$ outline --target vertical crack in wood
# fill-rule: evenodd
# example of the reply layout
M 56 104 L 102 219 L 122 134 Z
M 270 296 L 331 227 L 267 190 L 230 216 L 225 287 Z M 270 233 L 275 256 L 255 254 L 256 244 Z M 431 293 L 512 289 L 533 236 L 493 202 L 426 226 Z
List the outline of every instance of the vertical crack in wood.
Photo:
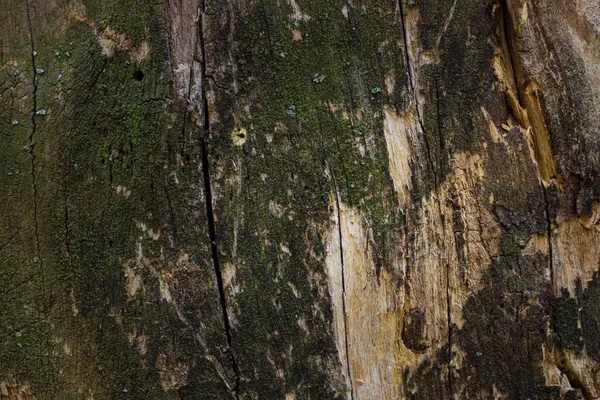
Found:
M 554 183 L 561 187 L 560 177 L 556 172 L 556 168 L 552 152 L 550 133 L 546 126 L 540 101 L 539 92 L 541 88 L 533 74 L 525 75 L 525 64 L 520 54 L 529 52 L 525 49 L 522 53 L 518 47 L 518 43 L 521 38 L 520 28 L 521 21 L 515 21 L 515 15 L 518 11 L 511 12 L 512 0 L 502 0 L 500 4 L 501 15 L 500 28 L 502 54 L 501 58 L 505 68 L 511 71 L 498 71 L 498 67 L 494 61 L 496 72 L 505 93 L 508 106 L 515 118 L 526 131 L 526 135 L 543 185 L 547 187 Z M 501 75 L 506 75 L 511 82 L 505 82 Z
M 450 263 L 446 255 L 442 252 L 442 264 L 445 264 L 446 274 L 446 296 L 447 318 L 448 351 L 447 355 L 448 357 L 448 364 L 447 381 L 449 394 L 449 398 L 452 399 L 452 376 L 451 371 L 452 349 L 452 328 L 451 301 L 450 278 L 451 273 L 450 270 Z M 436 192 L 438 207 L 438 211 L 440 218 L 442 229 L 442 238 L 446 238 L 445 216 L 442 210 L 442 203 Z M 441 248 L 445 251 L 445 246 Z M 454 232 L 454 236 L 456 237 L 456 232 Z M 458 255 L 458 248 L 457 253 Z
M 411 60 L 409 45 L 408 30 L 406 24 L 403 2 L 403 0 L 398 0 L 398 4 L 403 32 L 403 36 L 405 51 L 405 57 L 406 67 L 409 79 L 409 87 L 412 94 L 415 105 L 418 123 L 423 135 L 427 156 L 427 161 L 433 177 L 434 183 L 434 189 L 437 190 L 438 182 L 437 172 L 434 166 L 431 154 L 431 151 L 428 137 L 424 127 L 423 120 L 420 109 L 420 106 L 417 93 L 417 78 L 411 67 L 411 61 L 418 62 L 418 60 Z
M 438 178 L 431 154 L 431 148 L 424 124 L 417 92 L 417 78 L 416 74 L 412 69 L 412 64 L 418 62 L 418 60 L 411 60 L 409 41 L 409 35 L 405 18 L 404 6 L 402 0 L 398 0 L 398 3 L 402 26 L 405 51 L 405 58 L 406 68 L 409 79 L 409 87 L 412 93 L 416 111 L 418 124 L 423 135 L 427 159 L 432 175 L 434 182 L 434 190 L 437 191 L 438 187 Z M 451 400 L 453 396 L 451 364 L 452 356 L 452 327 L 451 304 L 450 277 L 450 264 L 445 256 L 442 261 L 446 264 L 446 295 L 448 348 L 447 359 L 448 367 L 447 380 L 449 395 Z M 436 82 L 436 97 L 438 132 L 440 142 L 443 141 L 440 123 L 439 105 L 437 81 Z M 437 200 L 439 213 L 443 231 L 443 237 L 445 237 L 445 219 L 442 210 L 442 203 L 438 196 Z M 437 192 L 433 195 L 437 196 Z
M 347 313 L 345 270 L 344 251 L 342 227 L 340 189 L 334 173 L 326 158 L 324 161 L 327 169 L 333 180 L 335 194 L 334 198 L 336 207 L 337 219 L 338 236 L 340 252 L 340 263 L 342 290 L 342 307 L 344 330 L 344 338 L 345 358 L 351 400 L 355 399 L 354 385 L 352 375 L 349 347 L 348 319 Z M 345 181 L 346 192 L 349 199 L 352 198 L 351 184 L 343 158 L 343 153 L 341 148 L 338 129 L 334 128 L 334 134 L 333 138 L 336 149 L 336 153 L 342 174 Z M 351 126 L 354 126 L 353 119 L 354 112 L 352 108 L 353 101 L 349 77 L 346 73 L 346 78 L 349 94 L 351 122 Z M 322 119 L 321 114 L 316 107 L 315 112 L 316 113 L 320 136 L 324 136 Z M 336 48 L 336 53 L 342 65 L 344 64 L 342 56 L 338 48 Z M 333 118 L 331 110 L 328 106 L 327 111 L 329 118 Z M 325 34 L 322 22 L 320 24 L 321 33 Z M 313 85 L 313 90 L 317 96 L 319 95 Z
M 448 355 L 447 353 L 448 361 L 448 367 L 447 378 L 448 382 L 449 398 L 453 400 L 453 391 L 452 372 L 451 368 L 452 356 L 452 321 L 451 302 L 450 279 L 450 263 L 446 259 L 446 296 L 447 318 L 447 324 L 448 346 Z
M 508 60 L 506 60 L 509 64 L 511 71 L 511 77 L 513 80 L 517 98 L 519 101 L 522 99 L 523 91 L 519 83 L 520 81 L 517 75 L 517 67 L 518 61 L 515 52 L 518 52 L 518 49 L 515 49 L 511 34 L 511 27 L 510 14 L 508 0 L 501 0 L 501 11 L 502 17 L 501 22 L 502 26 L 500 31 L 503 36 L 506 43 L 506 50 L 508 53 Z M 515 114 L 515 118 L 519 121 L 519 117 Z M 509 108 L 512 109 L 512 107 L 509 103 Z
M 550 212 L 550 205 L 547 190 L 542 183 L 541 187 L 543 194 L 545 205 L 545 215 L 546 219 L 547 239 L 548 253 L 549 261 L 550 275 L 553 297 L 556 289 L 555 284 L 553 255 L 552 238 L 552 224 Z
M 527 89 L 522 87 L 523 83 L 523 77 L 517 74 L 522 73 L 517 53 L 519 50 L 515 48 L 513 27 L 511 23 L 510 5 L 509 0 L 501 0 L 502 14 L 502 25 L 501 33 L 506 41 L 510 66 L 515 87 L 516 92 L 519 102 L 523 102 Z M 552 298 L 556 297 L 558 290 L 555 286 L 556 284 L 554 270 L 552 236 L 552 224 L 551 209 L 547 187 L 543 175 L 541 164 L 544 160 L 537 160 L 540 185 L 542 191 L 544 200 L 544 210 L 546 222 L 546 231 L 548 251 L 551 284 L 552 288 Z M 555 344 L 555 351 L 558 356 L 554 364 L 567 379 L 571 387 L 580 390 L 586 400 L 592 400 L 592 392 L 582 380 L 577 372 L 569 362 L 568 358 L 560 342 Z M 552 331 L 556 336 L 557 332 L 555 319 L 552 319 Z M 531 125 L 526 128 L 532 129 Z M 556 177 L 552 176 L 550 178 L 554 179 Z
M 512 74 L 512 78 L 514 82 L 517 97 L 520 102 L 524 94 L 524 90 L 521 86 L 521 80 L 517 74 L 521 69 L 517 67 L 519 62 L 516 53 L 517 51 L 513 42 L 512 32 L 511 25 L 509 5 L 509 0 L 501 0 L 502 16 L 502 26 L 501 33 L 504 37 L 506 44 L 506 49 L 508 53 L 508 60 Z M 540 187 L 543 193 L 544 202 L 545 208 L 544 208 L 546 223 L 549 264 L 553 297 L 556 294 L 553 259 L 552 236 L 552 224 L 550 210 L 550 205 L 548 195 L 548 191 L 541 177 L 541 172 L 538 165 L 538 170 L 540 174 Z M 530 126 L 525 128 L 531 129 Z
M 32 100 L 31 125 L 32 125 L 29 137 L 29 153 L 31 161 L 31 169 L 33 191 L 34 225 L 34 233 L 36 241 L 36 256 L 39 260 L 40 265 L 42 265 L 39 236 L 37 209 L 37 189 L 35 169 L 35 154 L 34 152 L 35 142 L 34 142 L 37 129 L 36 117 L 37 107 L 37 91 L 38 87 L 37 82 L 38 77 L 35 59 L 36 55 L 33 32 L 33 26 L 30 13 L 30 0 L 26 0 L 26 7 L 29 30 L 30 38 L 30 53 L 33 72 L 33 84 Z
M 228 316 L 227 303 L 218 253 L 214 212 L 212 202 L 212 195 L 210 171 L 210 163 L 208 157 L 208 152 L 207 143 L 210 133 L 210 128 L 209 107 L 206 90 L 206 59 L 204 30 L 205 0 L 200 0 L 199 17 L 198 23 L 199 31 L 198 35 L 201 59 L 200 63 L 201 79 L 201 88 L 202 116 L 203 134 L 200 139 L 202 153 L 201 157 L 207 218 L 212 259 L 215 272 L 223 318 L 226 337 L 227 347 L 226 351 L 229 357 L 236 377 L 236 381 L 232 393 L 234 397 L 239 398 L 240 396 L 242 375 L 232 348 L 232 340 L 231 329 Z
M 355 400 L 350 360 L 349 348 L 347 315 L 346 296 L 345 269 L 343 250 L 344 250 L 343 241 L 341 211 L 341 202 L 339 196 L 339 189 L 333 172 L 330 167 L 329 170 L 333 180 L 335 193 L 335 200 L 337 215 L 337 220 L 338 234 L 340 253 L 341 274 L 342 290 L 342 308 L 344 320 L 344 341 L 346 356 L 346 364 L 350 388 L 351 399 Z
M 450 271 L 450 262 L 446 259 L 446 295 L 447 317 L 448 353 L 448 371 L 447 375 L 449 395 L 451 400 L 453 397 L 453 384 L 451 367 L 452 355 L 452 321 L 451 302 L 450 279 L 451 272 Z M 441 120 L 439 98 L 439 83 L 437 77 L 435 81 L 437 130 L 440 142 L 440 150 L 444 147 L 444 142 L 442 134 Z M 440 218 L 442 225 L 442 237 L 446 238 L 445 227 L 445 218 L 442 212 L 442 204 L 439 197 L 437 199 Z M 458 245 L 455 239 L 456 247 Z M 460 254 L 456 248 L 457 254 Z M 456 231 L 453 235 L 456 236 Z
M 30 41 L 30 53 L 33 78 L 32 106 L 31 119 L 31 129 L 29 137 L 29 153 L 31 161 L 31 172 L 33 196 L 34 238 L 35 236 L 35 254 L 33 262 L 39 264 L 39 271 L 41 283 L 42 298 L 42 310 L 47 328 L 50 329 L 49 312 L 49 304 L 46 287 L 46 282 L 40 244 L 38 213 L 38 195 L 35 165 L 35 155 L 34 151 L 35 143 L 35 138 L 37 131 L 37 124 L 36 119 L 37 107 L 38 75 L 35 58 L 36 54 L 32 20 L 30 6 L 30 0 L 25 1 L 26 11 Z M 50 335 L 46 335 L 46 345 L 49 350 L 52 347 L 50 341 Z M 48 371 L 50 362 L 47 354 L 45 357 Z

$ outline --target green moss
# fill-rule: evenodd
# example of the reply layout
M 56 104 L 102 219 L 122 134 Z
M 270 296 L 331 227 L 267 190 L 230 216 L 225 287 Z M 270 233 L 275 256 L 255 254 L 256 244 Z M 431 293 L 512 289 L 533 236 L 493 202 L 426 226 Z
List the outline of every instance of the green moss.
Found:
M 218 346 L 225 341 L 216 285 L 204 283 L 214 273 L 211 265 L 205 266 L 203 256 L 209 255 L 208 243 L 195 228 L 189 228 L 192 201 L 182 202 L 178 191 L 192 192 L 191 187 L 202 179 L 197 170 L 190 169 L 177 172 L 184 188 L 173 187 L 169 181 L 182 145 L 181 128 L 166 125 L 172 113 L 181 119 L 183 108 L 177 104 L 167 107 L 169 69 L 162 12 L 144 2 L 126 7 L 117 2 L 86 1 L 87 18 L 107 24 L 137 43 L 149 39 L 152 57 L 136 66 L 126 53 L 116 48 L 111 58 L 104 56 L 92 29 L 82 21 L 70 20 L 65 35 L 46 20 L 34 21 L 34 42 L 38 72 L 35 99 L 38 107 L 48 110 L 46 116 L 36 116 L 36 130 L 32 134 L 31 115 L 17 116 L 24 132 L 18 137 L 2 129 L 0 137 L 9 144 L 1 160 L 19 160 L 25 172 L 10 192 L 16 206 L 6 212 L 22 219 L 22 231 L 3 266 L 3 277 L 15 291 L 0 304 L 6 313 L 0 335 L 10 338 L 0 352 L 0 375 L 12 374 L 29 383 L 39 399 L 76 398 L 92 394 L 97 398 L 173 398 L 174 392 L 164 393 L 154 361 L 160 353 L 189 362 L 188 387 L 210 398 L 223 398 L 229 394 L 213 365 L 199 355 L 211 351 L 227 369 L 229 360 L 223 361 Z M 191 254 L 189 261 L 198 267 L 195 273 L 171 272 L 181 286 L 195 289 L 172 293 L 180 311 L 162 300 L 157 276 L 163 268 L 172 268 L 183 252 Z M 129 262 L 142 282 L 135 296 L 128 297 L 124 267 Z M 150 239 L 136 224 L 141 221 L 162 234 L 159 240 Z M 201 332 L 213 348 L 205 349 L 195 337 L 204 322 L 208 327 Z M 33 96 L 28 82 L 25 107 L 25 111 L 33 108 Z M 24 148 L 32 135 L 34 163 Z M 60 10 L 53 8 L 39 12 L 59 13 L 58 18 L 67 18 Z M 29 50 L 22 61 L 23 66 L 31 65 Z M 138 68 L 144 72 L 142 81 L 133 77 Z M 136 266 L 139 242 L 144 255 Z M 178 320 L 177 311 L 186 316 L 186 323 Z M 144 350 L 140 350 L 139 337 L 145 337 Z M 116 191 L 118 186 L 126 187 L 130 194 Z M 21 231 L 18 225 L 10 224 L 13 232 Z M 33 76 L 33 71 L 24 71 L 23 76 Z M 205 218 L 194 226 L 205 226 Z
M 133 45 L 137 45 L 143 41 L 148 39 L 151 32 L 155 37 L 153 38 L 155 43 L 159 43 L 163 36 L 163 32 L 152 29 L 162 23 L 161 18 L 161 14 L 156 12 L 151 3 L 138 0 L 128 4 L 124 8 L 123 3 L 116 0 L 102 1 L 97 1 L 89 0 L 85 2 L 87 13 L 87 18 L 98 23 L 101 26 L 109 26 L 117 32 L 125 35 L 133 41 Z
M 236 281 L 241 290 L 232 297 L 235 323 L 233 327 L 234 348 L 243 374 L 249 378 L 244 386 L 248 392 L 276 399 L 291 390 L 304 399 L 310 393 L 320 393 L 317 397 L 342 395 L 345 389 L 341 376 L 324 376 L 319 363 L 339 363 L 330 325 L 330 300 L 322 295 L 328 291 L 323 268 L 329 221 L 331 217 L 330 199 L 339 196 L 344 203 L 359 209 L 373 230 L 379 268 L 392 268 L 396 239 L 402 218 L 389 176 L 388 157 L 383 133 L 382 108 L 386 102 L 396 102 L 407 81 L 398 43 L 402 38 L 395 4 L 365 6 L 366 11 L 348 18 L 341 13 L 342 5 L 322 2 L 298 5 L 310 17 L 295 21 L 289 19 L 294 10 L 287 5 L 262 2 L 236 18 L 233 30 L 235 73 L 216 67 L 229 62 L 224 56 L 231 48 L 228 26 L 213 25 L 212 18 L 204 19 L 210 71 L 219 71 L 216 80 L 221 87 L 237 87 L 235 95 L 217 89 L 214 112 L 218 117 L 210 127 L 209 154 L 213 177 L 241 177 L 216 179 L 217 244 L 228 253 L 222 261 L 236 264 Z M 238 123 L 248 130 L 248 141 L 240 148 L 233 145 L 229 133 Z M 383 87 L 386 71 L 394 76 L 396 85 L 391 95 L 371 92 L 373 87 Z M 308 333 L 297 324 L 300 316 L 307 321 Z M 279 378 L 272 362 L 286 373 Z M 292 30 L 297 29 L 302 40 L 294 40 Z M 211 14 L 225 12 L 214 5 Z

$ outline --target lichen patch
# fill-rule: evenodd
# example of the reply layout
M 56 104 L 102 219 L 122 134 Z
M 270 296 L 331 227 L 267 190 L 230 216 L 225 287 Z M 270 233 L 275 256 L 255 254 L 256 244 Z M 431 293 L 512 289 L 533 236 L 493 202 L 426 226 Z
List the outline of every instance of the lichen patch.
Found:
M 134 325 L 132 332 L 128 333 L 128 340 L 131 345 L 135 345 L 140 355 L 143 356 L 147 353 L 147 336 L 143 333 L 138 332 L 136 326 Z
M 294 41 L 298 41 L 302 40 L 302 35 L 301 31 L 297 28 L 293 28 L 291 32 L 292 32 L 292 40 Z
M 116 192 L 126 198 L 128 198 L 131 194 L 131 190 L 126 187 L 127 186 L 121 185 L 117 185 L 116 189 L 115 187 Z
M 292 9 L 292 13 L 290 16 L 292 20 L 296 22 L 301 21 L 307 21 L 311 19 L 309 15 L 303 12 L 300 8 L 296 0 L 288 0 L 288 2 Z
M 126 291 L 129 299 L 133 298 L 141 287 L 142 282 L 140 277 L 136 270 L 136 266 L 135 262 L 128 261 L 124 265 L 124 272 L 126 280 Z

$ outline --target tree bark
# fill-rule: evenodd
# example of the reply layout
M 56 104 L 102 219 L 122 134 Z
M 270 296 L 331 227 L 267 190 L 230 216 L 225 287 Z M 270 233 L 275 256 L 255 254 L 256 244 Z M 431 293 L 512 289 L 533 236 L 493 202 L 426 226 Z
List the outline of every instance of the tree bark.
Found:
M 600 399 L 600 7 L 595 0 L 162 0 L 0 0 L 0 254 L 0 274 L 5 292 L 0 297 L 0 399 L 572 399 Z

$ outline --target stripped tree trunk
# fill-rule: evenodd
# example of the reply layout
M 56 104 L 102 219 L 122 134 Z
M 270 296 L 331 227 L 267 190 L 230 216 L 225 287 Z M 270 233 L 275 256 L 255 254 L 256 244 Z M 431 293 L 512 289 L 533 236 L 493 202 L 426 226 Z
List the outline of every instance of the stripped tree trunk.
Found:
M 59 0 L 0 0 L 0 275 L 4 287 L 0 302 L 0 399 L 589 399 L 600 398 L 600 8 L 596 0 Z

